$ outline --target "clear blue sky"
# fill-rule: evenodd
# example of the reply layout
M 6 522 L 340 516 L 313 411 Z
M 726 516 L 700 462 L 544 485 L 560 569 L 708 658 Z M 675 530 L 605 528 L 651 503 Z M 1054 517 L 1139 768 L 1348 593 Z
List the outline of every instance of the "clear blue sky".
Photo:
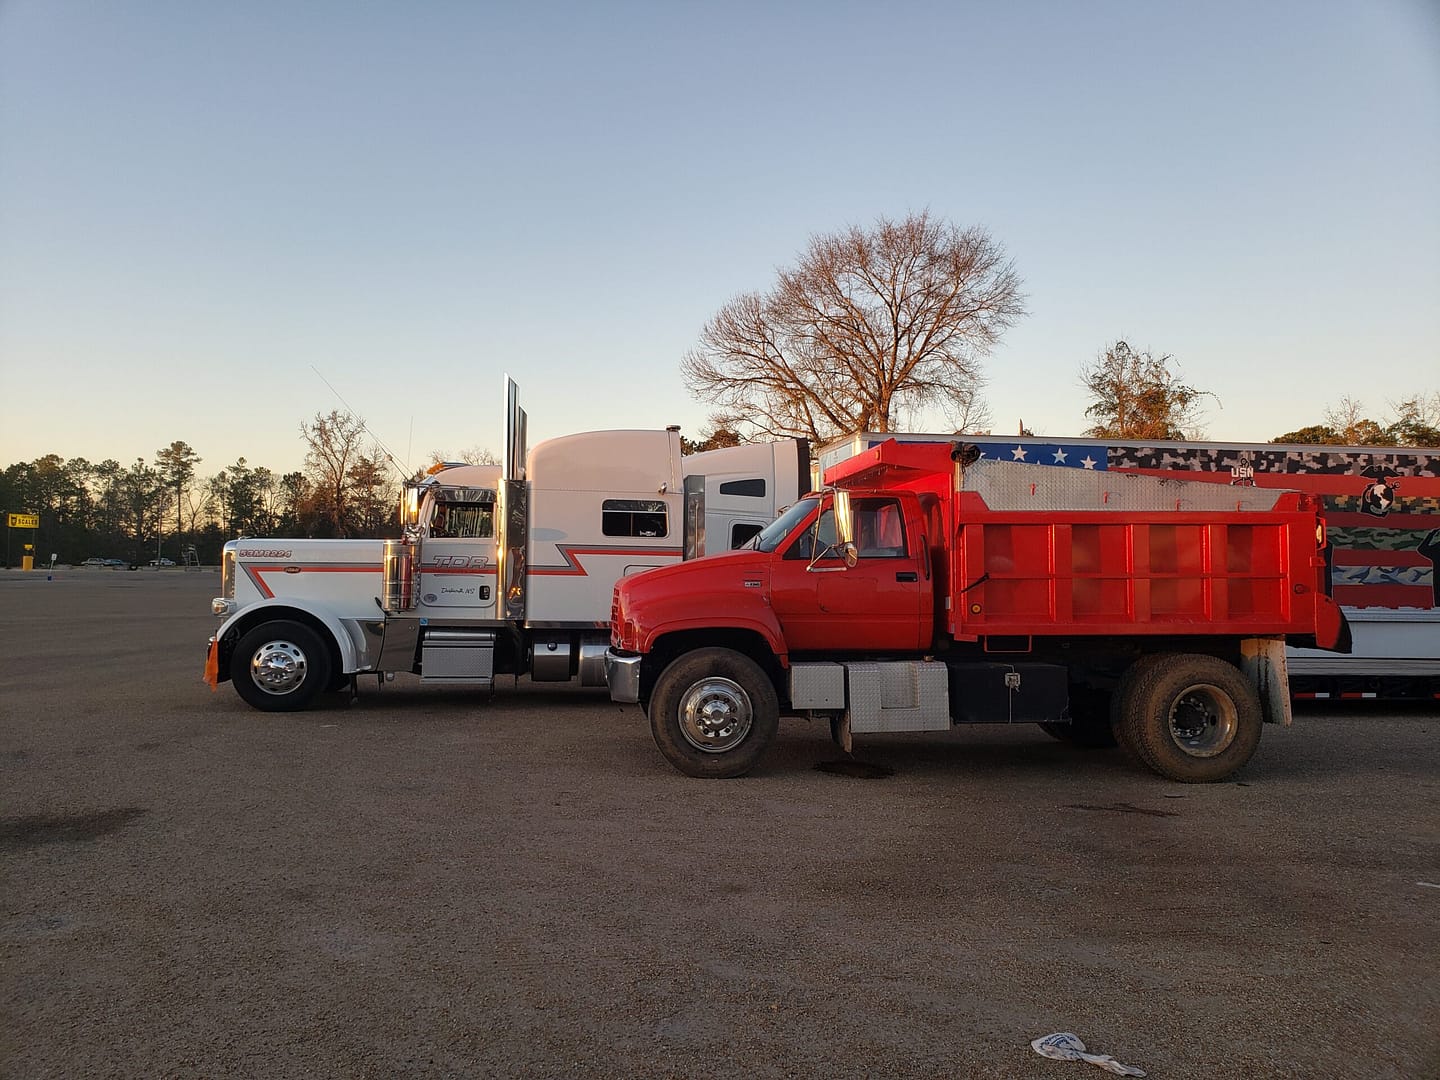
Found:
M 300 421 L 340 405 L 316 368 L 397 455 L 416 463 L 432 449 L 501 448 L 501 373 L 518 378 L 533 439 L 598 427 L 703 426 L 707 408 L 686 394 L 677 367 L 706 320 L 737 292 L 766 288 L 814 234 L 918 210 L 992 231 L 1023 276 L 1030 311 L 985 364 L 996 430 L 1073 435 L 1085 425 L 1078 369 L 1115 337 L 1177 356 L 1185 379 L 1220 396 L 1207 422 L 1209 437 L 1254 442 L 1314 421 L 1347 394 L 1383 415 L 1391 399 L 1440 388 L 1440 4 L 1433 0 L 1241 3 L 427 3 L 4 0 L 0 5 L 0 466 L 50 453 L 127 462 L 183 438 L 212 473 L 241 456 L 283 472 L 301 463 Z

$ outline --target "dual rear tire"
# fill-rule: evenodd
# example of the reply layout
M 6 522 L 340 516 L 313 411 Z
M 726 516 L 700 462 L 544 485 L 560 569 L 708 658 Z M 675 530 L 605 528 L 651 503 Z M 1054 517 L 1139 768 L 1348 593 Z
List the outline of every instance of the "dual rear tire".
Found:
M 1207 783 L 1225 780 L 1250 760 L 1260 742 L 1263 720 L 1259 698 L 1246 677 L 1233 665 L 1216 657 L 1195 654 L 1157 654 L 1141 658 L 1128 669 L 1115 692 L 1112 718 L 1115 738 L 1128 756 L 1170 780 L 1186 783 Z

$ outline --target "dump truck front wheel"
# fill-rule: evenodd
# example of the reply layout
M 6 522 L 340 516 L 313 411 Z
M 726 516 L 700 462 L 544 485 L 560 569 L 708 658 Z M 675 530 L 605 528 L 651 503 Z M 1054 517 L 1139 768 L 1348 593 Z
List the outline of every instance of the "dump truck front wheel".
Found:
M 704 778 L 730 778 L 746 774 L 758 761 L 774 739 L 778 728 L 778 702 L 776 692 L 765 672 L 750 658 L 727 648 L 705 648 L 679 656 L 658 676 L 648 708 L 653 738 L 665 758 L 685 775 Z

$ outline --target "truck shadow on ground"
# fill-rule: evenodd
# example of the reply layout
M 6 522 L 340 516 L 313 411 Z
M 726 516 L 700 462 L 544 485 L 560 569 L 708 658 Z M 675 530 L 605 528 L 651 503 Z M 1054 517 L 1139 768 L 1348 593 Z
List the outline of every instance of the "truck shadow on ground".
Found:
M 813 769 L 848 779 L 902 779 L 906 777 L 948 777 L 1026 775 L 1038 778 L 1048 774 L 1081 770 L 1109 776 L 1128 774 L 1144 775 L 1117 750 L 1084 749 L 1061 743 L 1028 725 L 1022 728 L 1000 728 L 990 731 L 970 728 L 928 735 L 875 735 L 856 738 L 850 756 L 817 730 L 807 731 L 804 726 L 783 731 L 756 774 L 779 774 Z
M 817 728 L 795 721 L 783 723 L 779 739 L 754 774 L 775 775 L 811 770 L 854 779 L 952 778 L 1034 780 L 1084 773 L 1100 781 L 1140 779 L 1181 788 L 1128 758 L 1119 748 L 1084 748 L 1056 740 L 1030 725 L 975 725 L 938 733 L 858 736 L 848 757 Z M 1438 757 L 1433 734 L 1440 728 L 1440 712 L 1422 702 L 1412 709 L 1389 704 L 1380 709 L 1305 710 L 1288 729 L 1267 725 L 1254 760 L 1219 784 L 1242 785 L 1317 780 L 1350 774 L 1354 768 L 1383 770 L 1387 777 L 1431 783 Z M 1350 750 L 1338 760 L 1334 752 L 1337 741 Z
M 367 715 L 378 715 L 393 709 L 398 719 L 403 717 L 403 711 L 419 707 L 451 713 L 471 712 L 479 716 L 490 713 L 554 708 L 567 711 L 592 707 L 626 713 L 643 722 L 644 717 L 638 706 L 617 704 L 610 701 L 604 689 L 558 686 L 536 687 L 522 681 L 517 689 L 507 684 L 488 690 L 465 686 L 423 685 L 417 680 L 398 680 L 379 687 L 371 676 L 363 680 L 357 692 L 346 690 L 321 694 L 304 709 L 292 714 L 362 712 Z M 236 699 L 233 705 L 248 710 L 248 706 Z M 229 688 L 221 684 L 221 694 Z

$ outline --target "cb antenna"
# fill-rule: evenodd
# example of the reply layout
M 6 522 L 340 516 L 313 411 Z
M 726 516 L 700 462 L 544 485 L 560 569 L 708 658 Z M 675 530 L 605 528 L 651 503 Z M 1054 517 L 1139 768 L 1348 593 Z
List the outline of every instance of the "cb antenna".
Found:
M 402 479 L 408 479 L 411 475 L 407 461 L 403 469 L 396 459 L 394 454 L 379 436 L 369 429 L 363 418 L 358 416 L 353 409 L 339 392 L 312 363 L 311 369 L 331 391 L 344 407 L 347 413 L 354 419 L 359 420 L 360 430 L 368 434 L 384 452 L 389 465 L 401 474 Z

